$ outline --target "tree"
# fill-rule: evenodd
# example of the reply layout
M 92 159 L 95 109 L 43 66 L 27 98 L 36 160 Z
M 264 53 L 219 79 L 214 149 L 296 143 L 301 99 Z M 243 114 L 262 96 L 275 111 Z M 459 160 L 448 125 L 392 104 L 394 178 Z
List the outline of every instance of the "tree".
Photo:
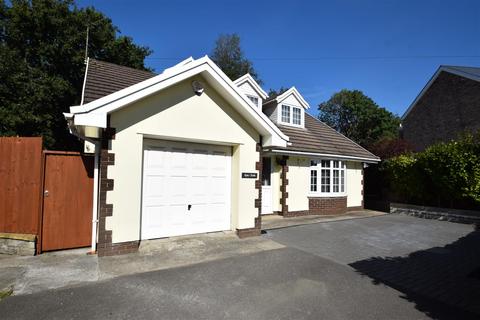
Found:
M 231 80 L 235 80 L 248 73 L 261 85 L 263 83 L 253 67 L 253 63 L 245 57 L 240 45 L 240 37 L 236 33 L 232 34 L 221 34 L 217 39 L 213 50 L 211 54 L 212 59 Z
M 319 119 L 354 141 L 367 148 L 371 147 L 375 142 L 385 138 L 393 138 L 397 136 L 400 122 L 400 118 L 387 110 L 378 106 L 373 100 L 358 90 L 344 90 L 334 94 L 329 100 L 320 104 L 318 108 L 320 112 Z
M 108 17 L 91 7 L 82 9 L 77 8 L 72 0 L 16 0 L 10 1 L 0 0 L 0 79 L 0 136 L 43 136 L 46 149 L 73 149 L 78 147 L 77 139 L 69 134 L 62 112 L 68 111 L 68 106 L 79 104 L 85 68 L 84 62 L 86 30 L 89 26 L 89 42 L 88 51 L 90 57 L 127 66 L 146 70 L 144 59 L 152 52 L 149 48 L 136 45 L 130 37 L 119 36 L 119 30 Z
M 270 88 L 268 94 L 269 98 L 273 98 L 282 94 L 288 90 L 288 88 L 282 86 L 277 90 Z

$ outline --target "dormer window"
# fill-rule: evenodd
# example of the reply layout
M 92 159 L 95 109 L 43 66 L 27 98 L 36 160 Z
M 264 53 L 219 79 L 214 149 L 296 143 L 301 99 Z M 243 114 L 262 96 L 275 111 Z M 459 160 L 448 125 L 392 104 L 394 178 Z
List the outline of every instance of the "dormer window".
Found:
M 296 125 L 301 125 L 301 109 L 296 107 L 292 107 L 293 115 L 293 124 Z
M 281 123 L 286 124 L 288 124 L 296 126 L 301 126 L 302 124 L 302 109 L 301 107 L 297 107 L 285 104 L 281 104 Z
M 282 122 L 286 123 L 290 123 L 290 106 L 286 105 L 282 105 Z
M 247 96 L 252 102 L 255 106 L 259 107 L 259 98 L 257 96 L 249 95 L 247 93 Z

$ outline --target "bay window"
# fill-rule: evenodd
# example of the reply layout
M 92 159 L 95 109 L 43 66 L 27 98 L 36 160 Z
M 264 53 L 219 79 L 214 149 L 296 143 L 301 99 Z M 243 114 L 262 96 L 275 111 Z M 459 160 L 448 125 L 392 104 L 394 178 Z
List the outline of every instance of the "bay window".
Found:
M 310 193 L 315 194 L 328 196 L 345 195 L 345 177 L 346 165 L 344 161 L 336 160 L 312 160 L 310 168 Z M 317 178 L 320 175 L 320 184 L 319 189 Z

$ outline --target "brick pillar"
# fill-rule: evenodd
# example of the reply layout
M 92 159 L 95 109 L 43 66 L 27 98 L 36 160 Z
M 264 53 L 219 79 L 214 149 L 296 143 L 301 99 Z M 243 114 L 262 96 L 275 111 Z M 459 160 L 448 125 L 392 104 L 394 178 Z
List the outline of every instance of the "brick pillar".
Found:
M 114 179 L 108 179 L 108 167 L 114 165 L 115 161 L 115 154 L 110 151 L 110 142 L 115 139 L 115 129 L 110 127 L 106 129 L 105 128 L 102 137 L 102 141 L 100 155 L 100 172 L 99 195 L 98 237 L 97 248 L 98 256 L 105 256 L 129 253 L 137 251 L 139 242 L 136 241 L 112 244 L 112 230 L 106 230 L 106 218 L 113 215 L 113 204 L 106 204 L 107 192 L 114 190 Z
M 246 229 L 237 229 L 237 234 L 239 238 L 243 238 L 255 236 L 261 236 L 261 218 L 262 196 L 261 188 L 262 184 L 262 177 L 263 161 L 262 146 L 261 142 L 256 144 L 256 150 L 259 154 L 259 161 L 256 162 L 255 165 L 256 170 L 258 170 L 258 175 L 255 181 L 255 187 L 258 191 L 258 197 L 254 201 L 254 205 L 256 209 L 257 207 L 258 213 L 256 219 L 255 217 L 254 227 Z
M 287 164 L 288 156 L 284 156 L 280 159 L 277 159 L 277 163 L 282 166 L 281 167 L 281 174 L 280 176 L 281 184 L 280 188 L 281 196 L 280 202 L 281 206 L 281 210 L 280 214 L 284 216 L 288 214 L 288 207 L 287 202 L 288 196 L 287 187 L 289 182 L 287 178 L 287 174 L 289 169 Z

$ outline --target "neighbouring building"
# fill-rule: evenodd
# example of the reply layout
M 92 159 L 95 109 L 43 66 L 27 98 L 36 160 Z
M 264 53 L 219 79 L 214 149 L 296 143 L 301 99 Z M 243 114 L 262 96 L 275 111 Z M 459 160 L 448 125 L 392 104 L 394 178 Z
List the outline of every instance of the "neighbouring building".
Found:
M 464 132 L 477 132 L 480 128 L 480 68 L 474 67 L 440 66 L 436 72 L 410 106 L 402 117 L 402 126 L 401 133 L 404 139 L 417 151 L 422 151 L 427 147 L 438 142 L 447 142 L 455 139 Z
M 96 161 L 93 220 L 99 223 L 92 226 L 93 238 L 99 255 L 110 255 L 135 251 L 141 240 L 216 231 L 233 230 L 241 237 L 260 235 L 262 214 L 278 213 L 286 217 L 311 214 L 338 214 L 363 208 L 363 169 L 365 163 L 377 163 L 379 158 L 307 113 L 309 105 L 294 87 L 275 97 L 269 98 L 264 90 L 248 74 L 232 82 L 207 56 L 196 60 L 191 57 L 157 75 L 92 59 L 88 59 L 81 105 L 72 107 L 65 115 L 72 133 L 94 144 Z

